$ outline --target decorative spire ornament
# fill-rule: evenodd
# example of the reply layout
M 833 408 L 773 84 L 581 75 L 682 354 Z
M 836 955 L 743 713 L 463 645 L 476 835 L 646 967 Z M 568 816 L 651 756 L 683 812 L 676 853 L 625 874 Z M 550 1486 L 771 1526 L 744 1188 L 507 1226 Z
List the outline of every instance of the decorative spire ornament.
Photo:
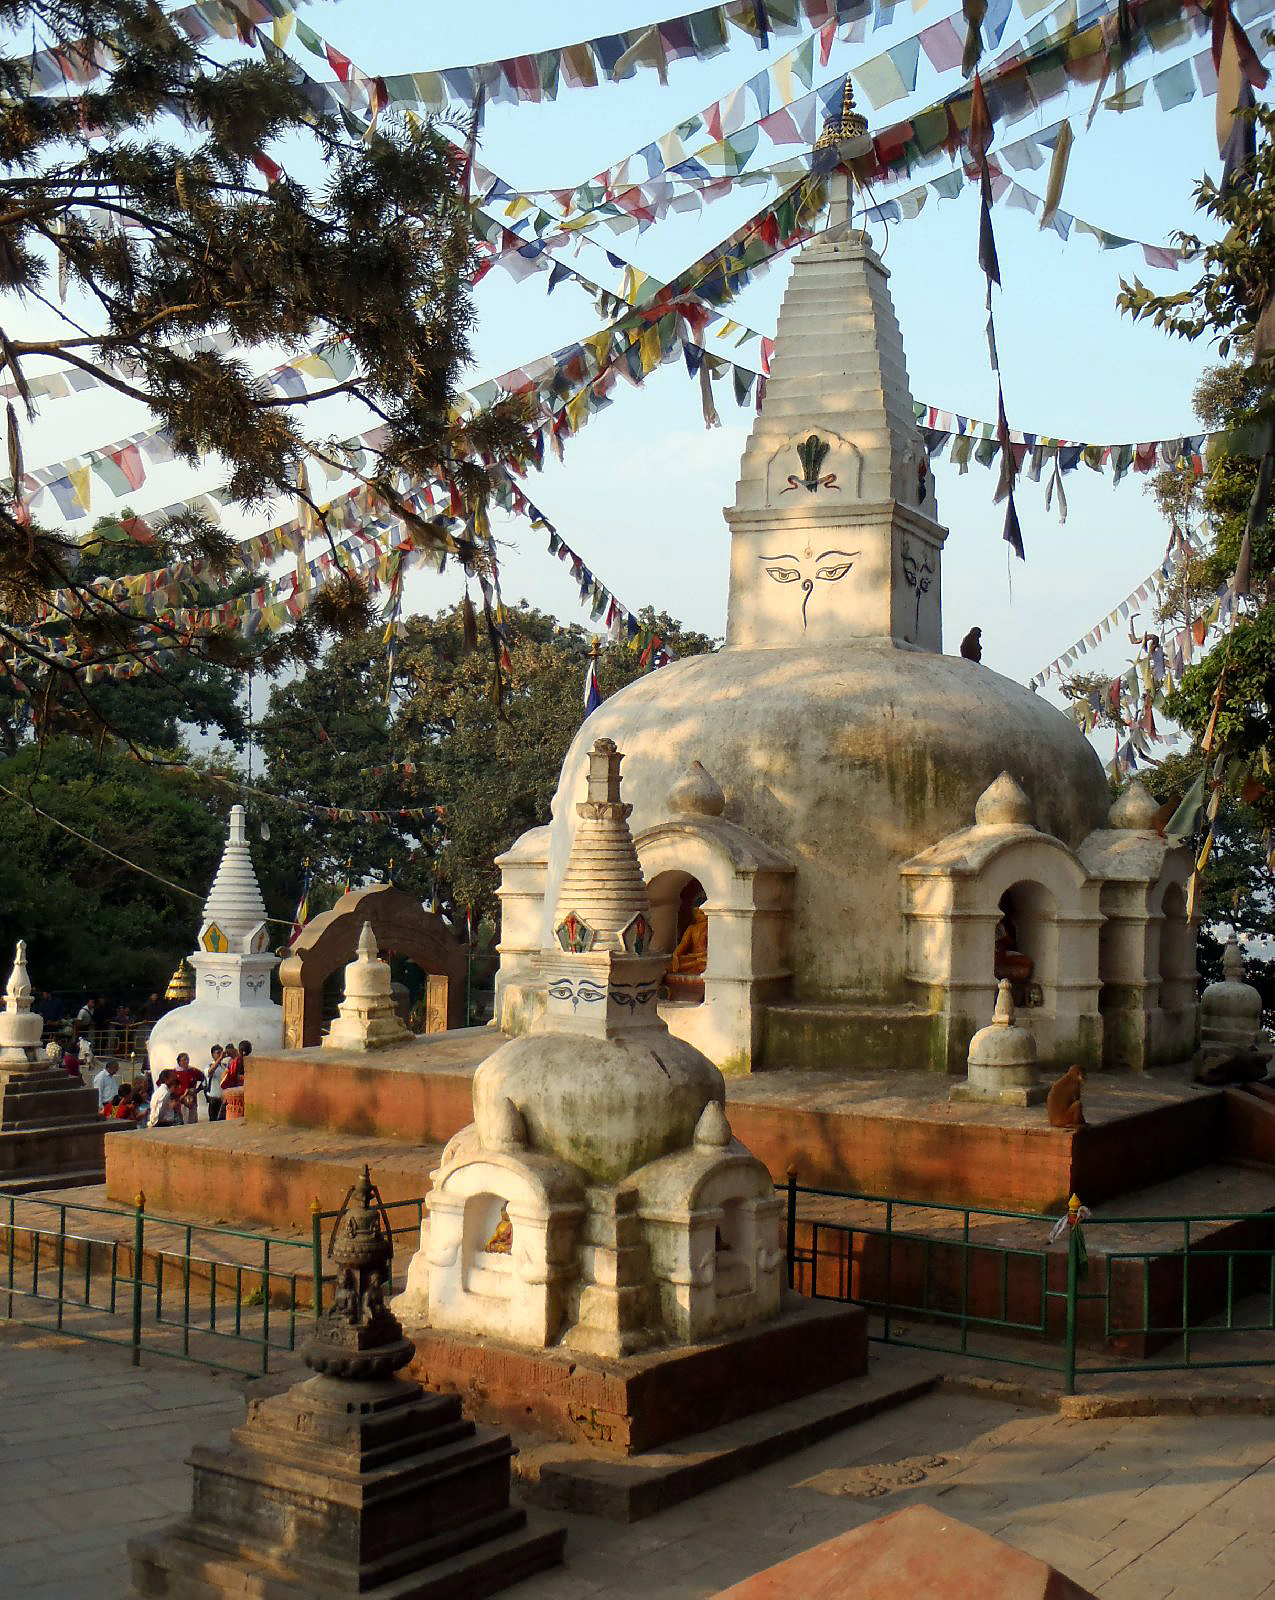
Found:
M 813 147 L 815 171 L 828 171 L 829 228 L 849 226 L 852 220 L 855 181 L 851 165 L 871 149 L 866 118 L 856 110 L 851 79 L 847 72 L 839 116 L 829 116 Z M 836 165 L 829 170 L 830 156 L 824 152 L 835 153 Z

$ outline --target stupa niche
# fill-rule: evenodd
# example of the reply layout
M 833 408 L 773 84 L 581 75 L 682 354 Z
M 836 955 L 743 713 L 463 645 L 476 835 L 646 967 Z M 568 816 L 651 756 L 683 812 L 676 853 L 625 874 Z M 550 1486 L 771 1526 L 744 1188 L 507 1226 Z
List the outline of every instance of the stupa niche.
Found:
M 724 512 L 731 534 L 727 636 L 720 652 L 673 662 L 625 686 L 588 717 L 564 762 L 550 826 L 524 834 L 500 860 L 503 920 L 496 1020 L 510 1033 L 533 1027 L 549 1000 L 537 953 L 550 939 L 580 821 L 574 810 L 591 744 L 603 735 L 629 752 L 632 829 L 656 928 L 676 945 L 695 914 L 708 957 L 692 983 L 675 973 L 659 1003 L 664 1023 L 731 1073 L 786 1066 L 925 1067 L 958 1075 L 996 991 L 998 952 L 1010 923 L 1024 979 L 1014 998 L 1043 1062 L 1148 1064 L 1189 1055 L 1196 1025 L 1187 949 L 1191 933 L 1179 895 L 1187 854 L 1146 833 L 1146 809 L 1135 796 L 1106 826 L 1109 801 L 1101 763 L 1072 720 L 984 664 L 942 654 L 942 526 L 915 410 L 886 268 L 852 216 L 852 175 L 865 132 L 849 93 L 815 149 L 816 171 L 830 171 L 830 225 L 795 258 L 779 317 L 770 375 L 743 456 L 734 504 Z M 1108 900 L 1124 924 L 1115 941 L 1099 940 Z M 723 800 L 701 806 L 702 779 L 686 780 L 696 766 Z
M 270 976 L 278 960 L 269 945 L 269 925 L 247 842 L 244 806 L 231 807 L 227 844 L 205 904 L 196 949 L 187 960 L 194 973 L 194 1000 L 167 1012 L 153 1027 L 148 1043 L 148 1056 L 153 1073 L 174 1066 L 178 1053 L 187 1052 L 195 1064 L 203 1065 L 213 1044 L 247 1039 L 257 1050 L 275 1048 L 282 1044 L 282 1009 L 270 999 Z

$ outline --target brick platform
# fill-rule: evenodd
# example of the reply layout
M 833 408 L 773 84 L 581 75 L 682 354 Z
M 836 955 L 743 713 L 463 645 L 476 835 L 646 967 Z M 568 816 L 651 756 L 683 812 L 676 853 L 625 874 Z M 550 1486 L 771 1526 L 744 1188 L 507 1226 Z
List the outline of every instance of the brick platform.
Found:
M 727 1110 L 734 1130 L 781 1182 L 790 1166 L 804 1183 L 944 1203 L 1056 1213 L 1074 1191 L 1091 1206 L 1231 1156 L 1275 1163 L 1275 1110 L 1237 1093 L 1191 1085 L 1184 1068 L 1144 1074 L 1092 1074 L 1085 1090 L 1086 1128 L 1051 1130 L 1043 1109 L 948 1103 L 948 1080 L 930 1073 L 780 1072 L 727 1081 Z M 253 1056 L 243 1122 L 143 1133 L 107 1143 L 107 1185 L 111 1198 L 128 1204 L 140 1187 L 155 1206 L 237 1221 L 303 1228 L 316 1193 L 325 1206 L 344 1193 L 350 1163 L 368 1159 L 396 1196 L 424 1194 L 437 1149 L 471 1119 L 473 1071 L 504 1039 L 489 1027 L 428 1037 L 370 1057 L 320 1049 Z
M 128 1133 L 107 1141 L 107 1198 L 130 1207 L 138 1191 L 145 1194 L 148 1212 L 270 1228 L 282 1233 L 309 1229 L 313 1201 L 329 1212 L 337 1207 L 364 1162 L 369 1164 L 386 1202 L 420 1197 L 428 1191 L 431 1171 L 437 1166 L 441 1149 L 391 1140 L 258 1126 L 249 1123 L 224 1121 Z
M 634 1455 L 687 1435 L 702 1432 L 864 1374 L 867 1368 L 867 1315 L 860 1307 L 797 1301 L 780 1318 L 757 1329 L 729 1334 L 714 1344 L 660 1350 L 613 1362 L 561 1349 L 532 1351 L 495 1341 L 409 1326 L 417 1353 L 406 1373 L 433 1390 L 460 1393 L 466 1414 L 506 1427 L 536 1431 L 619 1455 Z

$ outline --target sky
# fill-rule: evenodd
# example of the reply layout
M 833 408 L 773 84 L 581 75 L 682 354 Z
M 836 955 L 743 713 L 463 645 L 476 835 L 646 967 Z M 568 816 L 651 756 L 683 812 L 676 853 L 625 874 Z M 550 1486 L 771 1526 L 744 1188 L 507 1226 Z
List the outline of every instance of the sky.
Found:
M 713 636 L 724 632 L 728 538 L 721 511 L 730 502 L 750 419 L 719 384 L 720 429 L 704 430 L 697 389 L 680 364 L 664 368 L 639 389 L 618 384 L 614 399 L 528 487 L 564 539 L 629 610 L 652 605 Z M 1000 206 L 993 212 L 1003 283 L 995 304 L 1007 416 L 1014 428 L 1097 442 L 1167 438 L 1195 431 L 1191 390 L 1213 353 L 1122 317 L 1114 303 L 1121 276 L 1137 274 L 1158 291 L 1186 288 L 1194 274 L 1148 269 L 1139 250 L 1101 252 L 1092 238 L 1042 232 L 1031 215 Z M 1068 521 L 1044 507 L 1044 486 L 1023 482 L 1017 499 L 1028 560 L 1012 560 L 1001 538 L 1003 509 L 992 504 L 995 473 L 973 464 L 964 476 L 944 460 L 935 465 L 939 518 L 951 529 L 943 562 L 945 647 L 979 624 L 988 666 L 1024 681 L 1105 616 L 1160 563 L 1168 533 L 1136 474 L 1119 485 L 1082 467 L 1067 477 Z M 744 38 L 713 61 L 673 63 L 666 87 L 650 72 L 593 90 L 562 90 L 556 103 L 489 108 L 479 158 L 516 189 L 561 189 L 586 180 L 742 82 L 797 41 L 779 38 L 765 54 Z M 1175 229 L 1201 226 L 1193 210 L 1194 182 L 1217 169 L 1213 98 L 1163 111 L 1149 92 L 1145 108 L 1119 115 L 1102 108 L 1083 132 L 1093 90 L 1081 87 L 998 136 L 999 144 L 1079 113 L 1063 206 L 1110 232 L 1166 244 Z M 969 185 L 952 201 L 931 200 L 915 220 L 869 230 L 887 265 L 914 398 L 977 418 L 994 418 L 996 392 L 984 335 L 985 282 L 977 264 L 978 196 Z M 587 5 L 480 0 L 448 9 L 400 0 L 327 0 L 299 12 L 308 24 L 370 74 L 435 69 L 567 43 L 676 14 L 676 0 L 593 0 Z M 546 296 L 547 274 L 516 283 L 496 268 L 479 284 L 470 383 L 492 376 L 597 330 L 596 307 L 568 281 Z M 760 207 L 767 191 L 745 187 L 692 216 L 679 216 L 604 242 L 645 271 L 671 276 Z M 522 522 L 496 518 L 505 596 L 589 625 L 566 568 L 549 557 L 543 536 Z M 48 405 L 26 442 L 27 466 L 42 465 L 145 426 L 144 414 L 117 399 L 84 396 Z M 836 43 L 820 85 L 959 8 L 949 0 L 922 0 L 858 43 Z M 218 482 L 216 462 L 195 474 L 180 464 L 157 470 L 129 503 L 143 513 Z M 745 289 L 730 314 L 771 335 L 790 267 L 783 262 Z M 935 73 L 922 56 L 916 93 L 869 115 L 872 128 L 892 123 L 958 85 L 959 72 Z M 458 599 L 460 578 L 414 573 L 407 588 L 408 610 L 429 613 Z M 1129 73 L 1134 81 L 1201 50 L 1199 37 L 1172 51 L 1142 56 Z M 587 242 L 570 261 L 615 289 L 620 274 Z M 1114 634 L 1085 664 L 1120 672 L 1130 652 Z M 252 532 L 290 513 L 282 508 L 235 525 Z M 1027 30 L 1015 3 L 1000 48 Z M 1044 193 L 1045 169 L 1021 175 L 1028 188 Z M 737 352 L 742 364 L 757 365 L 756 342 Z M 26 311 L 27 326 L 47 325 L 47 314 Z M 330 76 L 302 53 L 307 70 Z

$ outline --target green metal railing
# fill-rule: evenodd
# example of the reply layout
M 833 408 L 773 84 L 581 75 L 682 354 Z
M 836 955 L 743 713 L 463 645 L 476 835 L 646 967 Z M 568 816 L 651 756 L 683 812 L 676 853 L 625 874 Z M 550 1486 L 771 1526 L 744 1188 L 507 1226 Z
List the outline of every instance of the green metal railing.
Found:
M 131 1209 L 27 1196 L 0 1195 L 0 1293 L 7 1318 L 36 1328 L 128 1348 L 135 1366 L 143 1353 L 192 1361 L 222 1370 L 266 1373 L 292 1358 L 322 1310 L 330 1275 L 326 1255 L 328 1231 L 339 1213 L 313 1207 L 310 1237 L 290 1237 L 151 1214 L 140 1194 Z M 395 1235 L 418 1234 L 424 1201 L 417 1198 L 387 1203 Z
M 871 1336 L 879 1341 L 1059 1373 L 1065 1393 L 1074 1393 L 1078 1379 L 1099 1374 L 1275 1366 L 1275 1212 L 1223 1212 L 1180 1216 L 1087 1218 L 1054 1246 L 1047 1242 L 1052 1219 L 1031 1213 L 945 1204 L 800 1185 L 792 1171 L 785 1182 L 788 1285 L 814 1298 L 856 1301 L 878 1320 Z M 802 1197 L 856 1210 L 853 1219 L 818 1214 L 818 1205 L 802 1208 Z M 1268 1336 L 1256 1355 L 1237 1346 L 1237 1335 Z

